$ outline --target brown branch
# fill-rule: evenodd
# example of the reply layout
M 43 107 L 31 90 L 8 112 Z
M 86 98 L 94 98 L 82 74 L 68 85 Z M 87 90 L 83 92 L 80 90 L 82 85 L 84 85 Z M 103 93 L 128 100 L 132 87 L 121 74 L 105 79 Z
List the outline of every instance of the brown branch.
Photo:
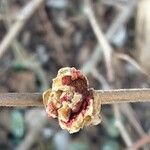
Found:
M 14 106 L 18 107 L 33 106 L 43 106 L 42 98 L 42 94 L 38 93 L 7 93 L 5 94 L 1 93 L 0 96 L 0 106 L 5 106 L 12 107 L 10 106 L 16 107 Z
M 123 103 L 127 103 L 132 102 L 130 103 L 137 102 L 150 102 L 150 89 L 148 88 L 146 89 L 125 89 L 107 90 L 95 90 L 94 92 L 98 93 L 100 99 L 102 104 L 112 104 Z M 39 106 L 39 107 L 43 106 L 42 95 L 42 93 L 1 93 L 0 96 L 0 106 L 17 107 L 34 106 Z
M 96 91 L 99 92 L 99 96 L 101 97 L 102 103 L 103 104 L 114 104 L 119 103 L 140 102 L 147 102 L 149 101 L 150 103 L 150 90 L 149 88 L 145 89 L 147 88 L 143 89 L 121 89 L 102 91 L 104 90 Z

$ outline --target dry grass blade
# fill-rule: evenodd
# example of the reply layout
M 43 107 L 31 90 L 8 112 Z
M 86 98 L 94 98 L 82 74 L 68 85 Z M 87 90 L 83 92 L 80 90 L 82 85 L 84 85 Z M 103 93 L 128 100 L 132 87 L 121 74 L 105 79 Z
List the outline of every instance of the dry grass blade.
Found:
M 97 38 L 99 45 L 99 47 L 102 47 L 102 50 L 104 55 L 107 71 L 107 76 L 110 81 L 113 81 L 114 80 L 112 65 L 110 64 L 112 64 L 111 60 L 112 54 L 112 49 L 108 42 L 107 41 L 103 33 L 102 32 L 100 25 L 99 26 L 95 16 L 91 5 L 90 0 L 85 0 L 85 4 L 84 2 L 85 6 L 84 5 L 85 9 L 85 12 L 88 18 L 94 32 Z
M 132 65 L 139 71 L 143 74 L 149 77 L 150 77 L 149 73 L 141 66 L 132 58 L 129 56 L 125 54 L 123 54 L 119 53 L 121 54 L 117 53 L 116 56 L 119 60 L 120 59 L 124 60 L 128 62 Z
M 136 0 L 132 0 L 128 6 L 124 8 L 124 9 L 120 14 L 116 16 L 114 20 L 107 31 L 105 35 L 106 35 L 107 40 L 111 42 L 112 39 L 114 34 L 115 34 L 119 27 L 126 23 L 129 18 L 131 17 L 132 13 L 134 10 L 136 3 L 137 3 Z M 89 60 L 83 64 L 83 65 L 81 69 L 86 73 L 92 72 L 91 71 L 90 67 L 91 68 L 96 65 L 98 61 L 99 61 L 101 57 L 102 51 L 101 46 L 100 48 L 98 43 L 95 47 L 93 52 Z
M 118 128 L 121 134 L 121 135 L 123 138 L 125 142 L 128 147 L 132 146 L 132 141 L 129 134 L 126 129 L 124 125 L 121 120 L 121 116 L 119 111 L 119 107 L 116 103 L 114 106 L 113 104 L 114 114 L 116 119 L 116 123 L 115 123 L 117 128 Z
M 0 57 L 2 57 L 2 56 L 7 48 L 8 48 L 11 43 L 19 33 L 25 24 L 26 22 L 35 11 L 41 4 L 44 1 L 42 0 L 34 0 L 30 2 L 19 12 L 17 13 L 20 14 L 16 17 L 16 21 L 9 30 L 5 37 L 3 39 L 1 43 L 0 44 Z
M 143 147 L 144 145 L 149 144 L 150 144 L 150 136 L 148 135 L 146 135 L 143 137 L 135 143 L 128 149 L 126 150 L 136 150 L 137 148 L 137 150 Z
M 141 0 L 143 1 L 139 1 L 137 9 L 136 26 L 136 42 L 137 52 L 138 56 L 137 57 L 142 66 L 148 71 L 146 72 L 150 72 L 150 67 L 149 63 L 150 57 L 150 49 L 149 51 L 150 47 L 149 45 L 150 41 L 150 12 L 149 14 L 150 6 L 150 1 L 148 0 Z

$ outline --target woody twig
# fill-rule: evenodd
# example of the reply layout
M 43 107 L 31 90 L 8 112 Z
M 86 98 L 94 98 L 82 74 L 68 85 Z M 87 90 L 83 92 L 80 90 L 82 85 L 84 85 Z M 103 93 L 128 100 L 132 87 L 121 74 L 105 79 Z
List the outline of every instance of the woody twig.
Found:
M 147 89 L 123 89 L 105 90 L 95 90 L 96 93 L 98 93 L 100 98 L 101 102 L 102 105 L 106 104 L 110 104 L 127 103 L 144 102 L 150 102 L 150 88 L 145 88 Z M 25 107 L 32 106 L 39 107 L 43 106 L 42 93 L 1 93 L 0 96 L 0 106 L 17 107 Z

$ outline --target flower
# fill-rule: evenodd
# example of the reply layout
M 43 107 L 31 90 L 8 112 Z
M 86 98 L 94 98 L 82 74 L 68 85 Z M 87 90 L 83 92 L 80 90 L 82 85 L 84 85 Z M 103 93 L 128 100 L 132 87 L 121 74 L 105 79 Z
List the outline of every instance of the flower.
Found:
M 92 125 L 96 125 L 100 123 L 101 122 L 100 113 L 100 106 L 101 106 L 99 97 L 98 96 L 94 90 L 90 89 L 89 88 L 88 80 L 87 79 L 80 71 L 73 68 L 66 67 L 59 70 L 56 78 L 53 79 L 52 89 L 46 90 L 43 94 L 43 101 L 46 108 L 46 111 L 49 116 L 53 118 L 58 118 L 59 123 L 62 129 L 66 129 L 71 133 L 77 132 L 78 131 L 85 126 Z

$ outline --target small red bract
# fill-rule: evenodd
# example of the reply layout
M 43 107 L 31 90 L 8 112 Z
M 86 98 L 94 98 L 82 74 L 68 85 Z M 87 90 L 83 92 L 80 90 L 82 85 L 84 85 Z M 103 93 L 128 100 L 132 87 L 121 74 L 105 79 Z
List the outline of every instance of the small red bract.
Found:
M 64 96 L 60 98 L 61 103 L 62 102 L 65 101 L 69 101 L 70 100 L 70 96 L 67 94 L 64 95 Z
M 71 83 L 71 76 L 65 76 L 63 77 L 62 78 L 62 84 L 65 85 L 70 85 Z
M 55 106 L 52 102 L 49 102 L 47 106 L 47 108 L 53 115 L 58 116 L 58 114 L 57 110 Z

